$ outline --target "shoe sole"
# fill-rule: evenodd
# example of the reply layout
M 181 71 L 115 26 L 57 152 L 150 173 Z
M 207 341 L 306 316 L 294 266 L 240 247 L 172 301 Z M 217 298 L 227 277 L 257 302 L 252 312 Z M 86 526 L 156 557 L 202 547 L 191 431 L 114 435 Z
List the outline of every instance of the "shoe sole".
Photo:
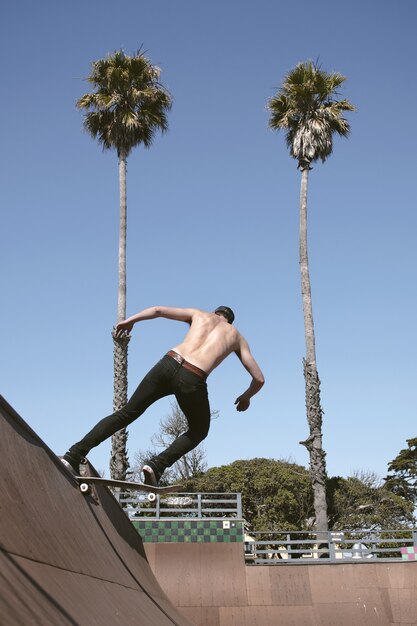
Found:
M 142 471 L 144 475 L 144 484 L 156 487 L 158 486 L 154 471 L 149 465 L 144 465 L 142 469 Z
M 62 458 L 60 459 L 64 466 L 75 476 L 77 476 L 78 475 L 75 469 L 66 459 Z

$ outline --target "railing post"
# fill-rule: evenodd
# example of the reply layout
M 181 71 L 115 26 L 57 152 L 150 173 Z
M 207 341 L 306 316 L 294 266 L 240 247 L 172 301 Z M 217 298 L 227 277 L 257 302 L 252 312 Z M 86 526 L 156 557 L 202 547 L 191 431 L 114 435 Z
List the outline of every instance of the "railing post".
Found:
M 335 562 L 336 560 L 335 543 L 334 545 L 333 538 L 332 534 L 329 530 L 328 535 L 328 540 L 329 552 L 330 560 L 331 562 Z
M 243 518 L 242 509 L 242 498 L 241 493 L 238 493 L 237 496 L 237 511 L 238 519 L 242 519 Z
M 160 519 L 160 496 L 161 495 L 157 494 L 156 499 L 156 518 L 159 519 Z
M 416 547 L 417 547 L 417 529 L 413 529 L 412 534 L 413 542 L 413 546 Z
M 203 518 L 202 517 L 202 498 L 200 492 L 197 496 L 197 506 L 198 510 L 197 513 L 199 519 Z

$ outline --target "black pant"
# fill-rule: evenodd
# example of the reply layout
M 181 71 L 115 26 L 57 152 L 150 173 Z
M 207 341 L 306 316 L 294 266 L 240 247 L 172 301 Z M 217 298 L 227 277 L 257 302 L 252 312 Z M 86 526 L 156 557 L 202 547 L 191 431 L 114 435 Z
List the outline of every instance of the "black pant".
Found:
M 122 409 L 103 419 L 80 441 L 72 446 L 69 451 L 72 457 L 78 460 L 87 455 L 92 448 L 98 445 L 119 430 L 127 426 L 144 413 L 147 408 L 160 398 L 174 394 L 179 405 L 187 420 L 189 429 L 175 440 L 169 447 L 152 460 L 160 474 L 185 454 L 195 448 L 208 434 L 210 423 L 210 409 L 206 382 L 196 374 L 185 368 L 172 357 L 165 355 L 149 372 L 139 385 L 128 402 Z

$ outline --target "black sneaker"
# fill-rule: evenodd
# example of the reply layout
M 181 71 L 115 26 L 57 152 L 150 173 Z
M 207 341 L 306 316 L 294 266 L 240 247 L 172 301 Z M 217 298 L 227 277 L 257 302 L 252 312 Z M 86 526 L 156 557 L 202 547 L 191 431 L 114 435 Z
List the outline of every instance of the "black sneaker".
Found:
M 150 460 L 143 466 L 142 470 L 144 477 L 144 484 L 156 487 L 158 484 L 161 475 L 156 468 L 154 464 Z
M 80 463 L 79 459 L 78 461 L 68 453 L 66 453 L 61 459 L 62 463 L 73 473 L 78 477 L 80 473 L 79 468 Z

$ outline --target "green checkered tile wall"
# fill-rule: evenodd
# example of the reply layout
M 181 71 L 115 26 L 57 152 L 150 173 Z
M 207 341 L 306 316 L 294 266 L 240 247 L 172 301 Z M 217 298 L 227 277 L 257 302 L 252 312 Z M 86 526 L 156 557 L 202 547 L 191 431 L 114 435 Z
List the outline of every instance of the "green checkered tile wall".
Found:
M 243 542 L 244 537 L 243 522 L 239 520 L 137 520 L 131 521 L 141 536 L 143 541 L 151 543 L 164 542 L 217 543 L 215 542 L 228 543 Z

